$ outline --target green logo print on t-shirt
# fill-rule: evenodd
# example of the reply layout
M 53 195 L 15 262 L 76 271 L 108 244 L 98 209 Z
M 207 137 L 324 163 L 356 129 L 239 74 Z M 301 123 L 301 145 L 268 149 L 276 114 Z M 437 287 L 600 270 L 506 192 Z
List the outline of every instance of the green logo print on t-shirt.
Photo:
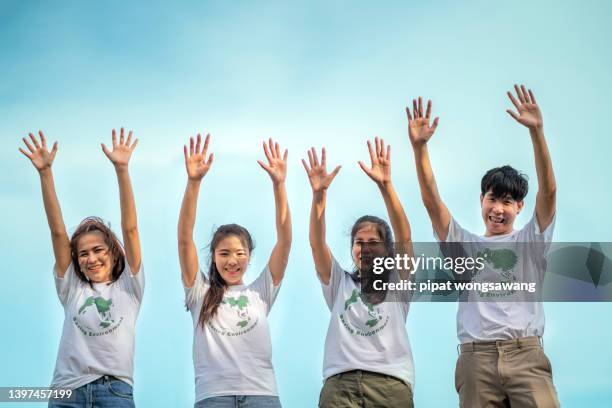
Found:
M 235 296 L 230 296 L 226 295 L 219 306 L 220 308 L 217 314 L 227 316 L 229 315 L 225 313 L 221 313 L 221 309 L 225 309 L 225 312 L 230 311 L 229 316 L 233 316 L 230 323 L 229 327 L 224 327 L 220 319 L 216 318 L 210 320 L 208 324 L 211 329 L 217 333 L 226 336 L 240 336 L 252 330 L 258 324 L 258 318 L 252 316 L 249 309 L 252 305 L 247 295 L 242 294 Z
M 384 315 L 380 306 L 370 303 L 364 295 L 357 289 L 353 289 L 352 293 L 344 303 L 344 310 L 339 316 L 345 328 L 353 335 L 368 336 L 374 335 L 386 327 L 389 317 Z
M 100 296 L 89 296 L 79 308 L 77 313 L 73 318 L 74 322 L 84 335 L 93 336 L 104 335 L 113 331 L 121 324 L 123 317 L 116 321 L 113 316 L 112 309 L 114 306 L 112 299 L 105 299 Z M 96 328 L 91 328 L 96 326 Z
M 502 283 L 516 282 L 518 280 L 516 276 L 513 272 L 514 268 L 517 264 L 518 260 L 517 254 L 512 249 L 495 249 L 485 248 L 484 250 L 477 253 L 477 257 L 483 258 L 488 265 L 495 271 L 498 272 Z M 479 295 L 483 297 L 494 297 L 496 298 L 509 296 L 515 293 L 517 290 L 506 290 L 504 291 L 497 291 L 483 292 L 479 291 Z M 478 271 L 474 276 L 474 277 L 478 276 L 482 272 Z

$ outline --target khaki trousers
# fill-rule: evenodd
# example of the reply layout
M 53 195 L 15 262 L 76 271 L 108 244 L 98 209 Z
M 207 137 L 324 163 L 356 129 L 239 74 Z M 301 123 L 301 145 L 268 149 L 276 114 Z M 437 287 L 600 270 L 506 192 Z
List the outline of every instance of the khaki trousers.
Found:
M 559 408 L 559 404 L 556 391 L 553 383 L 551 365 L 542 348 L 539 337 L 527 337 L 511 340 L 486 342 L 466 343 L 461 345 L 455 373 L 455 385 L 459 396 L 461 408 L 536 408 Z
M 331 376 L 326 380 L 320 395 L 319 408 L 414 408 L 412 388 L 398 378 L 379 373 L 361 370 L 353 370 Z

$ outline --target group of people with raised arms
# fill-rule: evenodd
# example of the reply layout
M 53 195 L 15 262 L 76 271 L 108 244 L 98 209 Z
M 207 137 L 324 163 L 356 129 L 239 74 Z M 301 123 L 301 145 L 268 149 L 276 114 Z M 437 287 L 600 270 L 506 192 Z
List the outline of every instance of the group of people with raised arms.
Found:
M 184 149 L 187 183 L 178 220 L 178 251 L 186 306 L 192 316 L 196 407 L 281 407 L 271 357 L 271 338 L 267 316 L 277 296 L 286 269 L 292 242 L 292 226 L 286 190 L 287 152 L 271 139 L 262 144 L 266 161 L 257 161 L 272 181 L 276 213 L 276 241 L 264 270 L 247 286 L 243 280 L 254 246 L 249 231 L 237 224 L 222 225 L 214 232 L 210 245 L 210 259 L 205 272 L 201 270 L 193 234 L 201 182 L 214 162 L 209 152 L 210 136 L 196 135 Z M 56 365 L 51 387 L 75 390 L 71 401 L 50 400 L 49 407 L 133 407 L 132 385 L 135 325 L 144 291 L 144 276 L 134 197 L 127 165 L 138 140 L 121 130 L 112 132 L 112 150 L 102 144 L 102 150 L 115 168 L 119 187 L 123 244 L 104 221 L 94 216 L 84 219 L 69 238 L 53 183 L 52 166 L 57 150 L 57 141 L 49 152 L 44 134 L 23 139 L 26 148 L 19 148 L 39 172 L 44 206 L 53 242 L 55 285 L 65 316 Z M 358 163 L 380 190 L 391 224 L 371 214 L 359 218 L 350 230 L 353 267 L 350 271 L 340 266 L 326 242 L 325 208 L 327 191 L 341 166 L 328 173 L 326 149 L 308 151 L 308 161 L 302 159 L 312 190 L 309 237 L 315 269 L 331 316 L 325 343 L 323 370 L 324 383 L 319 400 L 319 407 L 413 407 L 414 365 L 406 327 L 410 296 L 390 301 L 364 292 L 362 259 L 367 248 L 376 247 L 385 255 L 413 254 L 410 224 L 391 180 L 391 151 L 382 138 L 367 143 L 371 164 Z M 455 377 L 461 407 L 559 407 L 551 367 L 540 343 L 544 327 L 543 307 L 540 302 L 459 302 L 457 323 L 460 351 Z M 439 196 L 426 145 L 437 128 L 438 118 L 431 120 L 431 100 L 424 106 L 420 96 L 406 112 L 422 200 L 432 222 L 435 238 L 441 242 L 482 243 L 551 243 L 554 224 L 556 184 L 543 131 L 542 115 L 531 90 L 515 85 L 516 96 L 507 92 L 516 110 L 507 112 L 530 131 L 539 183 L 534 216 L 520 231 L 512 227 L 527 194 L 527 178 L 508 165 L 488 170 L 481 182 L 481 208 L 486 234 L 478 236 L 460 227 Z M 531 251 L 522 259 L 516 273 L 542 279 L 545 269 L 544 252 Z M 410 279 L 410 271 L 391 271 L 396 279 Z

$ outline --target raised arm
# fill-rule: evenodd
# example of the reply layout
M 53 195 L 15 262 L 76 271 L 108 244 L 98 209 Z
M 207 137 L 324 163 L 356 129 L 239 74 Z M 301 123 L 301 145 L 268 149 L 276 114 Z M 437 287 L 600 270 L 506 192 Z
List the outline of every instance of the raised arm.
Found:
M 188 177 L 187 186 L 184 195 L 180 212 L 178 226 L 178 248 L 182 279 L 184 286 L 189 288 L 193 286 L 199 267 L 197 251 L 193 238 L 193 231 L 195 222 L 198 196 L 202 179 L 209 170 L 214 158 L 212 152 L 206 160 L 206 156 L 210 139 L 210 135 L 206 136 L 203 148 L 201 150 L 201 135 L 197 134 L 197 143 L 194 143 L 194 137 L 190 138 L 190 144 L 189 149 L 184 145 L 185 164 Z
M 531 89 L 527 90 L 524 85 L 514 85 L 518 100 L 515 98 L 511 92 L 507 93 L 511 101 L 518 111 L 518 114 L 510 109 L 506 110 L 515 120 L 529 129 L 534 151 L 535 164 L 538 181 L 538 190 L 536 198 L 536 216 L 541 231 L 544 231 L 551 223 L 556 210 L 556 182 L 554 174 L 550 155 L 544 135 L 543 126 L 543 120 L 541 112 Z
M 434 229 L 440 240 L 445 241 L 447 237 L 451 218 L 450 213 L 439 194 L 428 153 L 427 144 L 437 127 L 439 118 L 435 118 L 430 127 L 430 120 L 432 101 L 428 102 L 425 115 L 423 115 L 423 106 L 422 99 L 420 96 L 417 101 L 413 99 L 413 106 L 412 115 L 409 106 L 406 109 L 408 120 L 408 131 L 415 158 L 415 162 L 422 200 L 430 218 Z
M 331 252 L 326 242 L 325 219 L 326 193 L 331 183 L 340 170 L 341 166 L 337 166 L 331 173 L 327 173 L 326 166 L 326 149 L 322 147 L 321 158 L 320 164 L 316 152 L 313 146 L 308 152 L 309 166 L 304 159 L 301 160 L 306 171 L 311 185 L 313 196 L 310 216 L 309 239 L 316 270 L 322 282 L 327 286 L 330 282 L 332 263 Z
M 362 169 L 377 185 L 383 198 L 391 224 L 395 238 L 396 250 L 399 254 L 404 254 L 413 255 L 410 224 L 392 183 L 391 176 L 391 149 L 389 145 L 385 147 L 384 140 L 377 137 L 375 139 L 375 149 L 373 149 L 371 142 L 367 142 L 371 163 L 370 169 L 360 160 L 359 164 Z
M 258 160 L 259 165 L 268 173 L 272 181 L 273 186 L 276 214 L 276 225 L 277 241 L 271 253 L 268 264 L 272 277 L 274 286 L 278 286 L 282 280 L 286 268 L 291 247 L 292 233 L 291 218 L 287 200 L 287 196 L 285 184 L 287 169 L 287 160 L 288 152 L 286 149 L 281 158 L 281 154 L 279 144 L 270 139 L 267 144 L 263 142 L 264 153 L 267 159 L 268 163 Z
M 42 131 L 39 131 L 40 143 L 32 133 L 28 134 L 32 143 L 31 145 L 26 138 L 22 139 L 28 151 L 19 147 L 19 151 L 29 159 L 39 173 L 44 206 L 45 211 L 48 223 L 50 229 L 55 260 L 55 269 L 58 276 L 62 279 L 71 261 L 71 252 L 70 241 L 68 237 L 63 219 L 59 202 L 56 193 L 54 185 L 54 181 L 51 167 L 57 152 L 58 142 L 54 143 L 51 152 L 48 151 L 45 137 Z
M 121 222 L 122 232 L 126 258 L 133 276 L 139 272 L 141 263 L 141 249 L 137 221 L 137 216 L 133 191 L 128 169 L 128 165 L 132 154 L 138 143 L 138 139 L 132 140 L 133 133 L 130 129 L 126 140 L 124 134 L 124 128 L 121 128 L 119 142 L 117 142 L 116 130 L 112 129 L 112 151 L 108 149 L 104 143 L 101 144 L 103 152 L 111 162 L 115 169 L 118 182 L 120 197 Z

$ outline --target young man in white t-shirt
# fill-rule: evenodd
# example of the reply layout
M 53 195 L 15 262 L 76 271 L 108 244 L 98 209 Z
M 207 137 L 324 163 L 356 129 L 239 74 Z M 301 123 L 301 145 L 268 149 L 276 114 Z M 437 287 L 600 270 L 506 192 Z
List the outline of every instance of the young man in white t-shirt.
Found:
M 436 117 L 430 127 L 431 100 L 423 113 L 422 99 L 413 100 L 413 110 L 407 109 L 409 124 L 409 137 L 413 148 L 422 198 L 433 225 L 437 240 L 441 242 L 461 242 L 470 256 L 476 251 L 502 247 L 509 248 L 516 256 L 512 265 L 503 267 L 503 274 L 495 270 L 496 265 L 487 265 L 473 280 L 491 278 L 495 276 L 517 281 L 542 283 L 546 265 L 543 258 L 551 241 L 555 218 L 556 186 L 551 160 L 544 135 L 542 115 L 531 90 L 515 85 L 516 97 L 508 91 L 509 98 L 518 112 L 507 110 L 511 117 L 528 129 L 533 145 L 538 182 L 535 215 L 521 230 L 514 230 L 514 220 L 523 207 L 528 186 L 526 178 L 509 165 L 489 170 L 482 179 L 480 200 L 483 220 L 485 224 L 485 233 L 482 237 L 466 231 L 455 221 L 439 195 L 429 158 L 427 144 L 439 123 Z M 458 337 L 461 343 L 455 378 L 461 407 L 558 407 L 559 403 L 553 383 L 550 363 L 544 353 L 540 341 L 544 328 L 544 317 L 542 303 L 537 301 L 525 302 L 517 301 L 517 296 L 508 296 L 514 302 L 485 300 L 482 293 L 470 294 L 469 300 L 460 302 L 457 318 Z M 508 294 L 495 293 L 501 299 Z

